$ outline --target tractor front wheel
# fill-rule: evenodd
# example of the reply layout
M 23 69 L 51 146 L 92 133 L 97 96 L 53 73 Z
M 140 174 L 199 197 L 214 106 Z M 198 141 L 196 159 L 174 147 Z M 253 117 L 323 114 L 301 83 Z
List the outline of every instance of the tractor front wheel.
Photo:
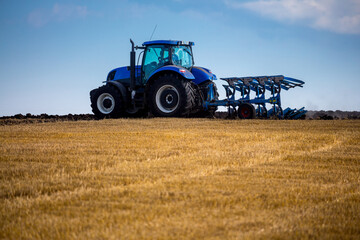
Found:
M 152 114 L 157 117 L 179 117 L 188 116 L 195 105 L 195 94 L 190 82 L 176 75 L 172 74 L 166 74 L 161 76 L 153 82 L 149 89 L 148 97 L 148 101 L 149 109 Z
M 108 117 L 114 118 L 121 117 L 124 113 L 124 103 L 121 95 L 118 89 L 113 86 L 109 85 L 105 85 L 96 89 L 95 89 L 90 92 L 90 97 L 92 110 L 95 115 L 98 119 L 102 119 Z

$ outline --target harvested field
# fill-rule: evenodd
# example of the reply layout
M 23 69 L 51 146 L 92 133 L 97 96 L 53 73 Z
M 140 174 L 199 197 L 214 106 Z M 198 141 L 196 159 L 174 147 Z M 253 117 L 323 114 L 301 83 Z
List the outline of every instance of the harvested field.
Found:
M 249 121 L 213 119 L 154 119 L 121 119 L 94 121 L 63 121 L 41 123 L 6 125 L 0 125 L 0 238 L 5 239 L 264 239 L 325 238 L 360 239 L 360 120 L 323 121 L 311 120 L 300 121 L 256 120 Z

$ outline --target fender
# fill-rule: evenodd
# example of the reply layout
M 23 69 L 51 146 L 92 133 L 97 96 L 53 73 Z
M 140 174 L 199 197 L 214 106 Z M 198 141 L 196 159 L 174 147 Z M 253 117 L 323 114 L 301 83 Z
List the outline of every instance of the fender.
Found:
M 152 73 L 148 79 L 149 80 L 155 75 L 163 71 L 172 71 L 176 73 L 181 75 L 182 76 L 186 79 L 191 80 L 195 80 L 195 78 L 193 74 L 188 70 L 184 68 L 174 65 L 169 65 L 162 67 L 156 70 Z
M 194 66 L 191 70 L 192 73 L 195 77 L 194 83 L 199 84 L 206 81 L 211 80 L 215 80 L 217 79 L 215 74 L 214 74 L 208 69 L 201 67 Z
M 110 81 L 108 82 L 107 83 L 107 84 L 115 86 L 120 92 L 123 100 L 126 105 L 127 99 L 127 92 L 125 86 L 121 83 L 117 81 Z

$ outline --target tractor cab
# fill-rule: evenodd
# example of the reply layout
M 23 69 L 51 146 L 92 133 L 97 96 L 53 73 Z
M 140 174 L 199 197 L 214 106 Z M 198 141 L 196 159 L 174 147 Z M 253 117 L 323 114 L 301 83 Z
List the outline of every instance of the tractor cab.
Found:
M 168 40 L 170 41 L 159 40 L 161 41 L 150 41 L 143 43 L 145 47 L 143 60 L 141 68 L 141 74 L 142 82 L 146 83 L 156 70 L 168 65 L 173 65 L 182 68 L 184 68 L 190 71 L 194 64 L 191 45 L 192 46 L 195 44 L 192 42 L 174 41 Z

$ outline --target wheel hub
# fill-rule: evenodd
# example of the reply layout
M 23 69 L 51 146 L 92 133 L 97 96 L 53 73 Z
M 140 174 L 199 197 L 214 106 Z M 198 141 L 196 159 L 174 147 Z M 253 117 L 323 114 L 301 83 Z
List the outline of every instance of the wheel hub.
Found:
M 171 96 L 170 94 L 166 96 L 166 101 L 169 105 L 170 104 L 174 101 L 173 100 L 172 94 Z
M 244 107 L 241 111 L 241 114 L 244 115 L 242 116 L 246 118 L 250 116 L 250 112 L 249 109 L 245 108 Z
M 159 89 L 156 94 L 156 104 L 159 109 L 160 110 L 165 113 L 170 113 L 174 111 L 175 111 L 179 104 L 179 94 L 176 88 L 170 85 L 165 85 L 160 88 Z
M 178 103 L 178 96 L 176 92 L 172 89 L 167 89 L 163 91 L 160 96 L 160 102 L 163 107 L 167 109 L 171 109 L 175 107 Z
M 112 105 L 112 101 L 109 99 L 104 99 L 103 104 L 104 107 L 106 108 L 110 108 Z
M 99 111 L 103 114 L 109 114 L 114 110 L 115 104 L 115 100 L 113 96 L 109 93 L 107 93 L 105 92 L 100 95 L 97 100 L 97 107 Z

